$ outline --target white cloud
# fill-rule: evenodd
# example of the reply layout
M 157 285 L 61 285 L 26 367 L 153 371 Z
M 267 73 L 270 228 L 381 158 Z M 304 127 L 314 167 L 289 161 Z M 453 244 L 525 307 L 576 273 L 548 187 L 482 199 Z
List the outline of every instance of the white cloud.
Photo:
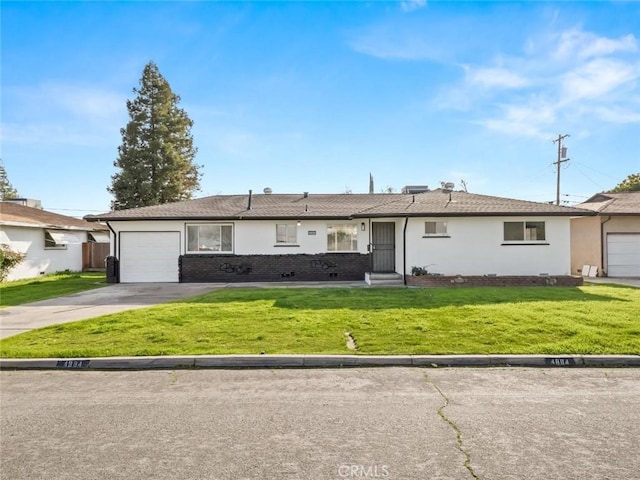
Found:
M 426 0 L 405 0 L 400 2 L 401 8 L 403 11 L 408 12 L 417 10 L 423 8 L 427 4 Z
M 5 87 L 3 107 L 5 118 L 12 118 L 11 122 L 2 124 L 2 140 L 9 143 L 54 144 L 89 146 L 102 146 L 117 140 L 119 129 L 124 126 L 127 120 L 126 99 L 124 95 L 114 91 L 97 87 L 68 84 L 56 84 L 51 83 L 27 87 L 19 87 L 11 86 Z
M 594 112 L 601 120 L 612 123 L 640 123 L 640 111 L 633 111 L 620 107 L 599 107 L 594 110 Z
M 383 28 L 378 28 L 359 35 L 351 41 L 351 47 L 356 51 L 363 54 L 387 60 L 440 60 L 443 56 L 443 52 L 441 44 L 426 39 L 421 35 L 417 33 L 409 31 L 393 31 Z
M 540 101 L 526 105 L 503 105 L 501 108 L 501 115 L 497 117 L 481 120 L 478 123 L 491 130 L 512 135 L 545 138 L 549 137 L 550 133 L 547 127 L 555 122 L 557 118 L 556 106 Z
M 479 119 L 475 122 L 490 130 L 516 136 L 545 137 L 559 128 L 577 131 L 595 131 L 593 121 L 613 123 L 638 123 L 640 116 L 640 63 L 637 56 L 628 54 L 638 50 L 636 39 L 630 34 L 614 39 L 575 29 L 551 36 L 547 35 L 523 41 L 523 53 L 518 56 L 497 55 L 492 61 L 485 64 L 463 66 L 464 75 L 457 84 L 447 87 L 446 91 L 437 96 L 434 103 L 438 108 L 466 110 L 472 114 L 475 110 Z M 555 40 L 548 44 L 550 38 Z
M 30 87 L 5 87 L 12 98 L 12 103 L 20 106 L 28 111 L 36 111 L 40 116 L 43 112 L 54 111 L 61 113 L 67 113 L 87 119 L 103 118 L 126 111 L 126 97 L 121 93 L 101 88 L 83 85 L 48 83 Z
M 585 59 L 607 55 L 619 52 L 635 52 L 638 48 L 637 42 L 634 35 L 630 34 L 616 39 L 601 37 L 589 32 L 584 32 L 577 29 L 573 29 L 560 34 L 558 44 L 553 56 L 555 59 L 563 61 L 575 57 L 579 59 Z
M 640 69 L 638 66 L 626 63 L 622 61 L 602 58 L 592 60 L 565 74 L 561 77 L 563 95 L 568 97 L 572 100 L 576 100 L 601 97 L 611 92 L 621 86 L 636 81 L 640 75 Z
M 526 87 L 532 82 L 520 74 L 500 67 L 481 67 L 476 69 L 465 65 L 465 71 L 467 72 L 466 79 L 469 84 L 489 88 L 495 87 L 512 89 Z
M 45 146 L 64 145 L 86 147 L 95 147 L 116 146 L 119 140 L 119 133 L 117 128 L 110 128 L 106 126 L 102 128 L 75 122 L 70 123 L 66 122 L 35 122 L 26 124 L 6 123 L 1 124 L 0 135 L 2 143 L 8 144 L 41 145 Z

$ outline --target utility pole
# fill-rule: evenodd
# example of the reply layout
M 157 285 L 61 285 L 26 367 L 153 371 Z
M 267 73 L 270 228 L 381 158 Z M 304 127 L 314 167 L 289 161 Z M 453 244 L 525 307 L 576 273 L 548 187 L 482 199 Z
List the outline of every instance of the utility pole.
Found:
M 567 152 L 567 148 L 562 146 L 562 142 L 565 138 L 570 136 L 568 133 L 564 135 L 558 135 L 558 139 L 553 140 L 553 144 L 557 142 L 558 146 L 557 161 L 553 163 L 556 167 L 557 171 L 556 201 L 556 205 L 560 205 L 560 174 L 561 164 L 570 160 L 566 157 Z

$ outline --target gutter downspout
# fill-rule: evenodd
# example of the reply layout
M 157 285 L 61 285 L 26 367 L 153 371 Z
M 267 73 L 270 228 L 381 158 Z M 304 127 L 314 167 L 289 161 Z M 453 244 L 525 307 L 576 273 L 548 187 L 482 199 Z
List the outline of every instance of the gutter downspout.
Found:
M 368 220 L 368 250 L 370 254 L 369 263 L 369 273 L 373 273 L 373 255 L 372 234 L 372 221 L 370 217 Z
M 408 222 L 409 216 L 405 217 L 405 221 L 403 231 L 403 278 L 404 286 L 407 286 L 406 271 L 406 232 L 408 224 Z
M 601 270 L 604 270 L 605 260 L 605 244 L 606 246 L 604 231 L 604 224 L 610 221 L 613 218 L 609 215 L 606 221 L 600 223 L 601 243 L 601 266 L 602 266 Z M 608 276 L 608 263 L 607 266 L 607 275 L 605 276 Z

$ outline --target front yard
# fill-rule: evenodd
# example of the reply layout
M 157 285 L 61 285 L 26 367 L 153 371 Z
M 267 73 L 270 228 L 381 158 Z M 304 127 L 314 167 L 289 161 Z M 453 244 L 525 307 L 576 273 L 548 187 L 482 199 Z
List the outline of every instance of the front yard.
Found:
M 620 286 L 589 285 L 580 288 L 538 287 L 401 289 L 337 288 L 309 288 L 225 289 L 179 302 L 50 327 L 0 341 L 0 356 L 5 357 L 73 357 L 139 355 L 299 353 L 334 354 L 471 354 L 475 353 L 516 354 L 640 354 L 640 289 Z M 356 350 L 347 348 L 347 332 L 354 339 Z
M 20 305 L 28 303 L 71 294 L 104 286 L 106 285 L 105 273 L 93 272 L 60 272 L 36 278 L 0 283 L 0 308 L 4 307 Z

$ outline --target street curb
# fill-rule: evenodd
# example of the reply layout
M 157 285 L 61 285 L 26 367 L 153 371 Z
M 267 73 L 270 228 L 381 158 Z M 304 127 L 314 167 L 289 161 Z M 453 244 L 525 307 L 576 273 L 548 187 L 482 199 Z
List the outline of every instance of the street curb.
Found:
M 226 369 L 237 368 L 329 368 L 352 367 L 389 367 L 393 366 L 412 367 L 534 367 L 548 368 L 569 367 L 640 367 L 640 355 L 397 355 L 391 356 L 375 355 L 239 355 L 157 356 L 30 359 L 0 359 L 0 370 L 136 370 L 159 369 L 200 368 Z

